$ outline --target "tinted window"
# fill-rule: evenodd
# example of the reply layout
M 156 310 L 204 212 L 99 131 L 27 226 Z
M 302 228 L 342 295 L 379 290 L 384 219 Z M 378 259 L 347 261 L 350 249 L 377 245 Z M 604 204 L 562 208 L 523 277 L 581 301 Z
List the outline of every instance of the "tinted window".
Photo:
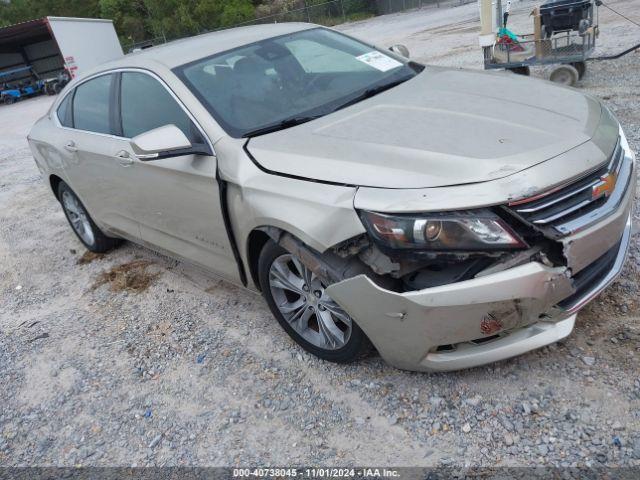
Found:
M 100 133 L 111 133 L 109 118 L 109 111 L 110 91 L 113 75 L 104 75 L 84 83 L 76 88 L 73 103 L 73 119 L 75 128 Z
M 203 143 L 201 136 L 187 115 L 168 91 L 157 80 L 146 74 L 141 73 L 123 72 L 121 80 L 121 100 L 122 126 L 124 136 L 130 138 L 153 129 L 167 125 L 173 124 L 180 128 L 192 143 Z
M 64 99 L 59 106 L 57 110 L 57 115 L 60 122 L 63 126 L 68 127 L 72 127 L 71 102 L 74 93 L 69 93 Z

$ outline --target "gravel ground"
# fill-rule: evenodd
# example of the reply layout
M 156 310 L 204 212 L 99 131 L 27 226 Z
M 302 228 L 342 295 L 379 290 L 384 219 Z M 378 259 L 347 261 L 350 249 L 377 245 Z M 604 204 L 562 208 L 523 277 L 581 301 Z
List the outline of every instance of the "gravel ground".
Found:
M 404 13 L 392 14 L 342 25 L 337 28 L 349 34 L 374 41 L 378 44 L 390 46 L 397 43 L 407 45 L 413 59 L 429 64 L 469 68 L 482 68 L 482 54 L 478 45 L 479 23 L 479 13 L 478 6 L 475 2 L 453 8 L 439 8 L 431 7 Z M 599 20 L 600 34 L 594 56 L 611 55 L 622 51 L 640 42 L 640 28 L 603 7 L 599 11 Z M 533 7 L 542 3 L 536 0 L 514 0 L 508 22 L 508 28 L 517 34 L 533 33 L 532 19 L 529 15 Z M 640 24 L 640 0 L 607 0 L 606 4 Z M 542 76 L 548 73 L 547 69 L 534 68 L 533 73 Z
M 639 301 L 640 239 L 636 231 L 627 265 L 620 279 L 579 315 L 575 331 L 567 340 L 508 361 L 466 371 L 443 374 L 421 374 L 398 371 L 374 356 L 349 366 L 326 363 L 303 352 L 281 331 L 259 296 L 201 274 L 198 270 L 129 243 L 105 256 L 87 256 L 69 228 L 56 201 L 42 182 L 24 140 L 32 121 L 45 112 L 52 99 L 43 97 L 0 108 L 0 333 L 0 464 L 4 466 L 313 464 L 318 465 L 539 465 L 640 465 L 640 308 Z M 580 88 L 603 99 L 623 123 L 633 148 L 640 150 L 640 53 L 616 61 L 593 63 Z M 388 39 L 375 35 L 377 25 L 415 22 L 416 12 L 347 26 L 352 30 L 368 28 L 367 38 L 382 42 Z M 419 58 L 426 59 L 428 47 L 437 55 L 450 49 L 450 35 L 440 32 L 421 37 Z M 473 30 L 467 48 L 479 55 Z M 475 11 L 468 6 L 455 9 L 471 18 Z M 458 58 L 453 50 L 438 63 Z M 124 282 L 117 274 L 128 271 Z

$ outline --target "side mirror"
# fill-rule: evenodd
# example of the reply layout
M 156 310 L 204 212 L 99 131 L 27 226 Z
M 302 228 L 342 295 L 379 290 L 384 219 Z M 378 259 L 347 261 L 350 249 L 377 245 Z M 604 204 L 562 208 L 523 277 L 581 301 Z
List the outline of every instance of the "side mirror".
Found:
M 408 49 L 405 45 L 401 44 L 395 44 L 389 48 L 389 50 L 397 54 L 406 58 L 410 58 L 410 54 Z
M 141 160 L 151 160 L 166 156 L 167 154 L 176 153 L 181 150 L 187 150 L 192 148 L 192 144 L 181 130 L 173 124 L 169 124 L 140 134 L 131 139 L 130 143 L 137 158 Z

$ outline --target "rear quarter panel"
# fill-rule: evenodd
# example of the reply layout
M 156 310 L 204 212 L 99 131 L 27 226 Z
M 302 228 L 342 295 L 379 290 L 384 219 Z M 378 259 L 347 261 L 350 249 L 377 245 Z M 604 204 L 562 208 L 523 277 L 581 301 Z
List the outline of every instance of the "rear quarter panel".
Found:
M 38 120 L 31 129 L 27 137 L 29 146 L 36 164 L 43 177 L 45 183 L 50 189 L 50 179 L 52 175 L 56 175 L 68 183 L 68 178 L 64 170 L 64 164 L 67 156 L 66 151 L 63 147 L 63 138 L 51 118 L 49 113 Z

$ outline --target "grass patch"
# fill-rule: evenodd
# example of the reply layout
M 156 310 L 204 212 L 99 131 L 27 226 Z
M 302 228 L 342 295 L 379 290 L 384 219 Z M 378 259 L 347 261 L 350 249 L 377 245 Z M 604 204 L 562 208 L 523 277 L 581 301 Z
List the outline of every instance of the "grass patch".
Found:
M 153 263 L 145 260 L 137 260 L 116 266 L 100 274 L 93 285 L 93 290 L 103 285 L 108 284 L 112 292 L 130 291 L 139 293 L 147 289 L 160 274 L 160 272 L 149 272 L 148 267 Z

